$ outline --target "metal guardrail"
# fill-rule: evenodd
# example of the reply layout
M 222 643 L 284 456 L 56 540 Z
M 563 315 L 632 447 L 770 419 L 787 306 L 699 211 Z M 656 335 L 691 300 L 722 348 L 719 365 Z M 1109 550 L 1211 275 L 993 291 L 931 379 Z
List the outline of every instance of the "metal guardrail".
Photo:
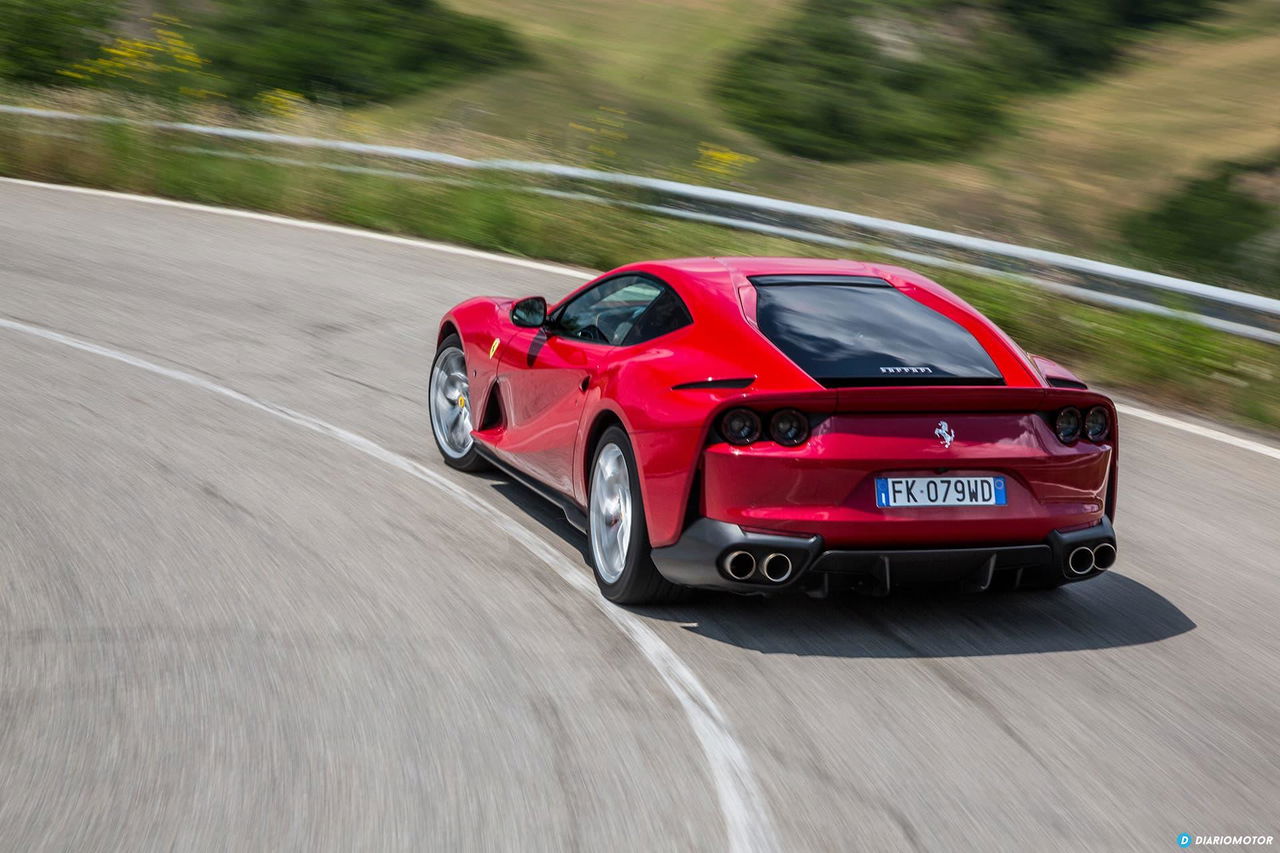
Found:
M 0 113 L 59 122 L 121 123 L 203 138 L 330 152 L 334 154 L 475 173 L 495 173 L 550 181 L 552 186 L 512 187 L 518 190 L 637 209 L 651 213 L 780 236 L 796 240 L 868 250 L 912 262 L 1028 282 L 1078 300 L 1129 310 L 1184 317 L 1231 334 L 1280 345 L 1280 300 L 1254 294 L 1058 253 L 828 208 L 667 180 L 565 165 L 501 159 L 479 160 L 419 149 L 174 122 L 154 122 L 5 105 L 0 105 Z M 414 180 L 442 180 L 411 172 L 269 157 L 256 153 L 200 149 L 200 153 L 226 157 L 248 157 L 307 167 L 369 173 Z M 594 194 L 564 188 L 590 187 Z

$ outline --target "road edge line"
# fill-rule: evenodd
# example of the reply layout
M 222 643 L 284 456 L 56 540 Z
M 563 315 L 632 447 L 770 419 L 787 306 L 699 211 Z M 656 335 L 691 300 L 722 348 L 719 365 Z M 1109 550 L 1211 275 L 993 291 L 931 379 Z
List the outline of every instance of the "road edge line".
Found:
M 747 753 L 734 735 L 727 719 L 690 667 L 647 625 L 631 613 L 604 600 L 593 581 L 583 573 L 564 565 L 563 557 L 523 525 L 492 504 L 432 470 L 365 437 L 296 410 L 264 401 L 194 374 L 157 364 L 122 351 L 21 321 L 0 316 L 0 327 L 113 360 L 232 400 L 337 441 L 452 495 L 482 514 L 490 516 L 494 523 L 559 576 L 571 588 L 583 594 L 630 640 L 678 700 L 707 761 L 727 833 L 727 848 L 734 853 L 771 853 L 778 849 L 767 801 L 751 769 Z

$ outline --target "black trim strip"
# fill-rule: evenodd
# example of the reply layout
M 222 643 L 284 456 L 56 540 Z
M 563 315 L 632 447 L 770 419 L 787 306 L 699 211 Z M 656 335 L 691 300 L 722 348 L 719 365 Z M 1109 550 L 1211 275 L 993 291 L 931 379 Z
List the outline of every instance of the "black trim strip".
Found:
M 830 389 L 868 387 L 925 386 L 1002 386 L 1006 384 L 1003 378 L 963 377 L 928 375 L 921 376 L 903 375 L 890 375 L 881 377 L 814 377 L 822 386 Z
M 478 454 L 512 479 L 518 482 L 560 508 L 571 525 L 581 532 L 586 533 L 588 529 L 587 516 L 572 499 L 544 483 L 516 469 L 501 459 L 489 448 L 479 442 L 475 442 L 474 446 Z
M 711 379 L 683 383 L 672 386 L 672 390 L 689 390 L 712 389 L 738 389 L 747 387 L 754 382 L 755 377 L 744 377 L 743 378 Z

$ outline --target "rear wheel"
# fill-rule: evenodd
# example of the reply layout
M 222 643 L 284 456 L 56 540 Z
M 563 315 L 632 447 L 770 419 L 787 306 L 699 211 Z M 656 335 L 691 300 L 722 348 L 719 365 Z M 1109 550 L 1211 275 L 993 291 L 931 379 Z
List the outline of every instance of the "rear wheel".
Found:
M 438 449 L 447 465 L 456 469 L 469 472 L 483 470 L 490 466 L 478 453 L 471 432 L 473 428 L 471 400 L 469 390 L 469 376 L 460 340 L 457 335 L 450 335 L 441 342 L 432 366 L 428 394 L 428 404 L 433 436 Z
M 624 430 L 615 426 L 607 429 L 600 438 L 594 453 L 589 484 L 588 533 L 592 562 L 597 582 L 604 597 L 617 604 L 638 604 L 666 602 L 682 597 L 684 590 L 668 582 L 658 571 L 652 560 L 637 466 L 630 442 Z

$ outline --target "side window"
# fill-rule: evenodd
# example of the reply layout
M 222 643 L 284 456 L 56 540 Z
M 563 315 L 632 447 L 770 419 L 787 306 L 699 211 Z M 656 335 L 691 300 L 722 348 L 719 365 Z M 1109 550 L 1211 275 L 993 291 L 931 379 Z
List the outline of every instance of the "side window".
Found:
M 586 341 L 617 346 L 638 343 L 688 323 L 688 314 L 678 296 L 668 287 L 648 277 L 635 275 L 623 275 L 601 283 L 568 303 L 558 311 L 555 320 L 556 332 L 563 336 Z M 684 317 L 683 322 L 673 321 L 673 310 Z
M 623 341 L 623 345 L 633 345 L 655 338 L 691 324 L 692 320 L 685 305 L 677 294 L 669 287 L 664 286 L 659 294 L 634 324 Z

